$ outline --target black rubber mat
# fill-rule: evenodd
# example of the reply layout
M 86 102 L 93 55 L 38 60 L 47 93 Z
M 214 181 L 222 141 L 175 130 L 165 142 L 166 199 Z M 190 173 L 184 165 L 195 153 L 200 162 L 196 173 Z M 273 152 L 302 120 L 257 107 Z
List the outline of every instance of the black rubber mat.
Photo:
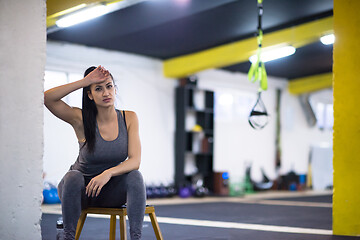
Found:
M 169 205 L 161 205 L 155 206 L 156 214 L 159 217 L 182 218 L 187 219 L 216 221 L 257 224 L 318 229 L 331 230 L 332 226 L 332 208 L 314 207 L 268 205 L 245 203 L 233 203 L 225 202 L 223 203 L 207 203 L 191 204 Z M 207 227 L 176 224 L 159 223 L 163 236 L 165 240 L 239 240 L 243 239 L 250 240 L 262 240 L 266 239 L 287 240 L 293 240 L 297 239 L 306 240 L 351 240 L 360 239 L 360 237 L 353 237 L 287 233 L 256 230 L 247 230 L 231 228 Z M 109 239 L 109 219 L 87 217 L 80 239 L 93 240 Z M 43 214 L 41 226 L 42 228 L 42 236 L 44 240 L 50 240 L 55 239 L 56 231 L 55 225 L 57 218 L 61 215 L 49 214 Z M 155 239 L 155 237 L 152 226 L 150 222 L 144 222 L 143 229 L 143 240 Z M 119 239 L 119 224 L 117 221 L 117 230 L 116 239 Z
M 190 219 L 235 222 L 255 224 L 260 224 L 284 226 L 309 228 L 326 229 L 331 230 L 332 226 L 332 209 L 330 208 L 308 207 L 269 205 L 242 203 L 209 203 L 195 204 L 173 205 L 169 205 L 155 206 L 157 216 L 183 218 Z
M 311 202 L 328 203 L 332 203 L 332 195 L 323 195 L 321 196 L 311 196 L 299 197 L 281 198 L 271 198 L 271 200 L 277 200 L 292 201 L 307 202 Z
M 355 237 L 335 236 L 329 236 L 305 234 L 296 234 L 272 232 L 247 230 L 216 228 L 191 226 L 159 223 L 164 239 L 165 240 L 265 240 L 263 239 L 270 240 L 356 240 L 360 239 Z M 102 219 L 92 218 L 88 217 L 86 221 L 80 238 L 82 240 L 109 240 L 109 219 Z M 47 214 L 43 214 L 43 220 L 41 224 L 42 230 L 42 240 L 54 240 L 56 234 L 55 223 L 59 215 Z M 144 222 L 143 232 L 143 236 L 142 240 L 156 240 L 151 224 L 148 222 Z M 117 229 L 116 240 L 120 240 L 119 233 L 119 228 L 117 223 Z

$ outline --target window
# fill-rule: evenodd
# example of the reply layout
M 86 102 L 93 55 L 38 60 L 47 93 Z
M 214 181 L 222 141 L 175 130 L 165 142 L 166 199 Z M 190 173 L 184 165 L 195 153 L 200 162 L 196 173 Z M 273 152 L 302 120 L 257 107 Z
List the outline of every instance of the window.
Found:
M 45 75 L 44 79 L 45 79 L 44 85 L 44 89 L 45 91 L 54 87 L 64 84 L 68 83 L 67 73 L 63 72 L 49 71 L 45 71 Z
M 316 117 L 316 124 L 319 129 L 324 130 L 332 130 L 334 121 L 333 113 L 332 92 L 333 91 L 327 90 L 323 90 L 313 94 L 310 97 L 310 103 L 312 107 Z
M 222 92 L 220 91 L 215 93 L 215 116 L 216 120 L 225 121 L 229 121 L 240 120 L 246 123 L 249 115 L 256 101 L 256 95 L 251 93 L 243 92 L 228 92 L 224 91 Z
M 56 71 L 50 71 L 46 70 L 45 72 L 44 83 L 44 89 L 45 91 L 58 86 L 62 85 L 82 79 L 82 74 L 75 73 L 71 73 Z M 72 106 L 81 108 L 82 102 L 82 89 L 80 89 L 74 92 L 73 92 L 62 99 L 65 102 L 69 105 Z

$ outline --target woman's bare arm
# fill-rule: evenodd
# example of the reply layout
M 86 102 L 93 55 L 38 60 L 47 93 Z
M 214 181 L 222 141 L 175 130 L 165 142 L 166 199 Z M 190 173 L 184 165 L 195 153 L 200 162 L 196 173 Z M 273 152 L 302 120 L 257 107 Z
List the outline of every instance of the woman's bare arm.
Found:
M 109 77 L 109 72 L 100 66 L 93 71 L 84 78 L 78 81 L 60 86 L 47 90 L 44 94 L 44 102 L 46 107 L 57 117 L 70 124 L 74 126 L 78 122 L 82 119 L 81 110 L 77 108 L 73 108 L 68 105 L 64 102 L 61 99 L 70 93 L 84 87 L 91 85 L 92 83 L 96 83 L 104 81 Z

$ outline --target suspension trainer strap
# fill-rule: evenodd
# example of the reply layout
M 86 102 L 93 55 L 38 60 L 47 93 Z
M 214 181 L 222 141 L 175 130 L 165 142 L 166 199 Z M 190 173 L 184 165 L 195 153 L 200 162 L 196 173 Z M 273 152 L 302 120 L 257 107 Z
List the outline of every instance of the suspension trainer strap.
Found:
M 252 82 L 260 81 L 260 87 L 259 91 L 262 91 L 267 90 L 268 85 L 267 82 L 267 75 L 264 62 L 262 61 L 261 56 L 261 52 L 263 36 L 262 25 L 263 6 L 262 4 L 263 0 L 259 0 L 257 1 L 258 13 L 258 18 L 257 39 L 258 46 L 257 55 L 257 60 L 253 62 L 248 73 L 248 79 Z
M 249 118 L 248 116 L 248 121 L 251 127 L 257 130 L 259 130 L 265 127 L 268 123 L 268 114 L 265 106 L 261 98 L 261 91 L 258 92 L 258 97 L 256 102 L 250 113 Z M 259 121 L 258 117 L 262 118 L 262 121 Z

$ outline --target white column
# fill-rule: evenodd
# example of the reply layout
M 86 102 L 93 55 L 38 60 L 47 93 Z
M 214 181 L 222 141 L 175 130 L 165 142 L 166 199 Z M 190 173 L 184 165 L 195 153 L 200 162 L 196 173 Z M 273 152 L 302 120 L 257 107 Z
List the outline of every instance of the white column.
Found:
M 43 82 L 46 52 L 46 0 L 0 0 L 0 137 L 0 223 L 0 239 L 30 239 L 34 240 L 41 239 L 40 221 L 41 217 L 42 177 L 43 133 Z

